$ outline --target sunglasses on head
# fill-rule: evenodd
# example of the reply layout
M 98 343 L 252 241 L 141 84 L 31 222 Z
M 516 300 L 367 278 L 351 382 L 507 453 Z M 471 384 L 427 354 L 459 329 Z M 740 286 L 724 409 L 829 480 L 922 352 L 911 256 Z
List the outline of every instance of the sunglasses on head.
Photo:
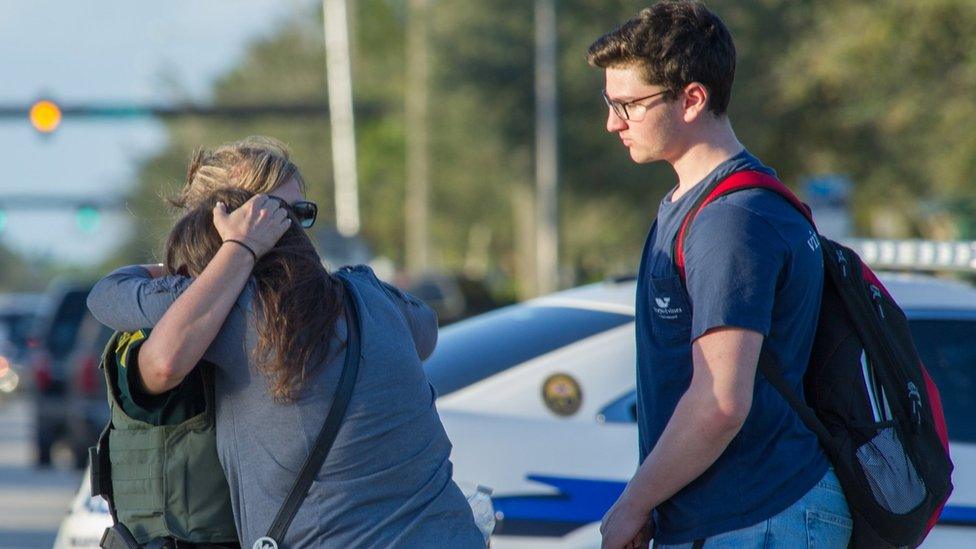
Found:
M 311 228 L 314 224 L 317 217 L 317 204 L 309 201 L 297 201 L 293 203 L 289 203 L 282 198 L 271 196 L 283 206 L 290 210 L 299 221 L 303 228 Z

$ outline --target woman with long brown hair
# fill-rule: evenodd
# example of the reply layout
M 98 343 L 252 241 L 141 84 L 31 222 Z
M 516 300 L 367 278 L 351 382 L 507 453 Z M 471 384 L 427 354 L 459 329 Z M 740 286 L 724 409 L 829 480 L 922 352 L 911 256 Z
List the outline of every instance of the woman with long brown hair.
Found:
M 265 534 L 307 456 L 334 397 L 345 354 L 347 331 L 341 300 L 347 287 L 361 318 L 361 362 L 354 392 L 334 445 L 283 541 L 286 547 L 476 547 L 485 545 L 468 505 L 451 478 L 450 445 L 434 406 L 434 392 L 420 366 L 436 343 L 436 319 L 429 307 L 377 279 L 368 267 L 347 268 L 334 275 L 325 269 L 288 201 L 233 188 L 197 194 L 189 211 L 174 227 L 166 247 L 167 276 L 156 278 L 140 267 L 122 268 L 97 283 L 88 302 L 97 319 L 118 330 L 131 330 L 156 325 L 137 355 L 144 390 L 157 395 L 176 387 L 202 358 L 215 364 L 217 450 L 228 481 L 240 542 L 246 548 Z

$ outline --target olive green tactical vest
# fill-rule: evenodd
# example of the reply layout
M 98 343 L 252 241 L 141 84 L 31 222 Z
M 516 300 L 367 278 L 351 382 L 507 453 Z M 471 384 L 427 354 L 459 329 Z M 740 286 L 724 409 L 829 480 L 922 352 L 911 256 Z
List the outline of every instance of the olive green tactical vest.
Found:
M 156 426 L 129 417 L 118 403 L 116 348 L 120 333 L 115 333 L 103 353 L 101 364 L 105 374 L 109 404 L 111 408 L 111 424 L 107 431 L 112 495 L 111 504 L 116 510 L 118 521 L 125 525 L 141 544 L 158 537 L 170 537 L 194 543 L 220 543 L 237 542 L 237 537 L 228 487 L 216 450 L 214 411 L 213 365 L 203 362 L 196 367 L 203 368 L 206 402 L 206 411 L 179 424 Z M 101 440 L 99 447 L 105 449 L 105 443 Z

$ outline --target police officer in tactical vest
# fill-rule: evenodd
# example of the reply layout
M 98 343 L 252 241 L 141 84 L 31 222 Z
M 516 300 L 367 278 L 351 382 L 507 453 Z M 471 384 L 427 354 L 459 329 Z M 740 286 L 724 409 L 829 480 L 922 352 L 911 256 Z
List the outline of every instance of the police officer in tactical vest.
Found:
M 103 352 L 101 366 L 105 374 L 111 419 L 92 454 L 92 491 L 108 501 L 114 525 L 105 531 L 101 544 L 103 548 L 140 547 L 156 549 L 189 547 L 214 549 L 239 547 L 230 501 L 228 486 L 217 455 L 214 429 L 213 366 L 202 361 L 178 387 L 159 395 L 152 395 L 142 389 L 137 364 L 139 347 L 148 336 L 148 330 L 114 334 Z

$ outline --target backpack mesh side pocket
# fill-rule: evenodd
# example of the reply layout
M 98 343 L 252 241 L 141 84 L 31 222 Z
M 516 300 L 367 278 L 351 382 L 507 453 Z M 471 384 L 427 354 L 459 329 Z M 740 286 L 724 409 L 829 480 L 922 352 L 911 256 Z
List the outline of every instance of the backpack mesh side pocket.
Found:
M 879 431 L 877 435 L 857 449 L 856 456 L 870 487 L 876 502 L 890 512 L 898 514 L 906 514 L 917 508 L 926 498 L 927 490 L 914 465 L 905 450 L 894 428 L 888 427 Z

